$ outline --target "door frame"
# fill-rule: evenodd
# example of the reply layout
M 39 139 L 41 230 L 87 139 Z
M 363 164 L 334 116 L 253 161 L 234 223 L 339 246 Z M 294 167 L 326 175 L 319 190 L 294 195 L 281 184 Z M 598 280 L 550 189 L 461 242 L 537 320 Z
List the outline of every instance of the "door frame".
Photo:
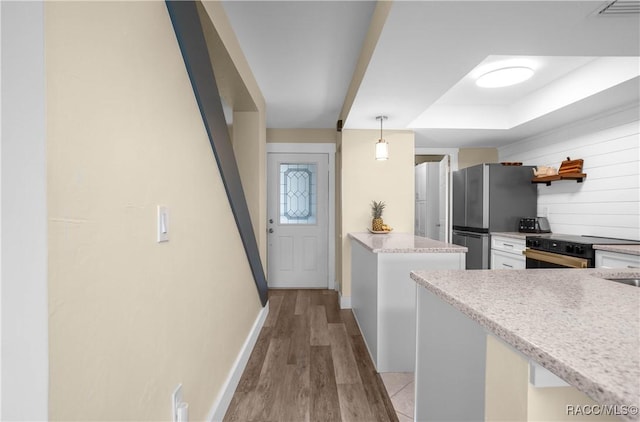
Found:
M 335 211 L 335 161 L 336 145 L 332 143 L 267 143 L 266 153 L 317 154 L 327 154 L 328 158 L 328 171 L 329 175 L 328 184 L 328 202 L 327 206 L 328 214 L 328 236 L 327 240 L 328 254 L 327 288 L 331 290 L 336 290 L 335 258 L 335 219 L 336 215 Z M 269 183 L 267 174 L 265 181 Z
M 459 148 L 441 148 L 419 147 L 415 147 L 414 151 L 414 155 L 443 155 L 449 159 L 447 203 L 448 225 L 446 233 L 447 242 L 452 243 L 452 185 L 452 175 L 454 171 L 458 170 L 458 158 Z

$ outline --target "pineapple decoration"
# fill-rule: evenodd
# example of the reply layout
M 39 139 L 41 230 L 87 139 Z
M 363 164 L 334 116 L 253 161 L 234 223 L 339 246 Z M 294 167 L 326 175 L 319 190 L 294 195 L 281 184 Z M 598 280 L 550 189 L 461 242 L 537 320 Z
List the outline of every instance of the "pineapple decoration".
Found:
M 386 205 L 383 201 L 375 202 L 377 201 L 372 201 L 371 207 L 372 209 L 372 214 L 373 218 L 372 223 L 372 231 L 384 231 L 384 225 L 383 221 L 382 216 L 383 211 Z

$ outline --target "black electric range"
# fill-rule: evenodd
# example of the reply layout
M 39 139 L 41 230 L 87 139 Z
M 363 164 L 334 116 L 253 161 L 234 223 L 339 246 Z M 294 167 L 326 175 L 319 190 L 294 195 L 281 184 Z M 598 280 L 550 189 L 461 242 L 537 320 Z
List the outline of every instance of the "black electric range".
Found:
M 595 265 L 595 251 L 592 245 L 640 245 L 640 241 L 592 236 L 566 235 L 560 234 L 538 234 L 534 235 L 526 236 L 526 268 L 593 268 Z

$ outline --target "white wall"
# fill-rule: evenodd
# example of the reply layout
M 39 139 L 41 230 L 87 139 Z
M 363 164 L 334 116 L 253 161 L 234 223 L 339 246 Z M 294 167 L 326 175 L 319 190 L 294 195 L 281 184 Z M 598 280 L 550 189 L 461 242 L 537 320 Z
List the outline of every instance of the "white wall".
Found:
M 1 29 L 2 73 L 1 183 L 2 223 L 1 251 L 2 373 L 2 405 L 0 420 L 44 420 L 48 418 L 47 257 L 46 184 L 45 145 L 43 4 L 39 2 L 4 2 L 0 3 L 2 25 Z
M 636 104 L 627 108 L 569 125 L 558 130 L 522 141 L 499 149 L 499 161 L 521 161 L 526 165 L 542 165 L 558 167 L 568 156 L 572 159 L 584 159 L 584 172 L 588 176 L 582 184 L 571 181 L 557 181 L 550 186 L 538 185 L 538 216 L 548 215 L 552 232 L 566 234 L 591 235 L 640 240 L 640 134 L 639 109 Z

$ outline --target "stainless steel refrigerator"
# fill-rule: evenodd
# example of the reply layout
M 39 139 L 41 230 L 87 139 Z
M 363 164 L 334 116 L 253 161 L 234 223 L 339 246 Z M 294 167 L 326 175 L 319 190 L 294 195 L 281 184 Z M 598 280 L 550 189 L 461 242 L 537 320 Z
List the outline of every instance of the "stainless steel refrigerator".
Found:
M 455 171 L 453 175 L 452 193 L 453 197 L 453 244 L 467 246 L 466 269 L 488 269 L 490 260 L 490 232 L 511 232 L 517 231 L 520 217 L 536 216 L 537 210 L 537 186 L 531 183 L 533 166 L 504 166 L 500 164 L 482 164 Z

